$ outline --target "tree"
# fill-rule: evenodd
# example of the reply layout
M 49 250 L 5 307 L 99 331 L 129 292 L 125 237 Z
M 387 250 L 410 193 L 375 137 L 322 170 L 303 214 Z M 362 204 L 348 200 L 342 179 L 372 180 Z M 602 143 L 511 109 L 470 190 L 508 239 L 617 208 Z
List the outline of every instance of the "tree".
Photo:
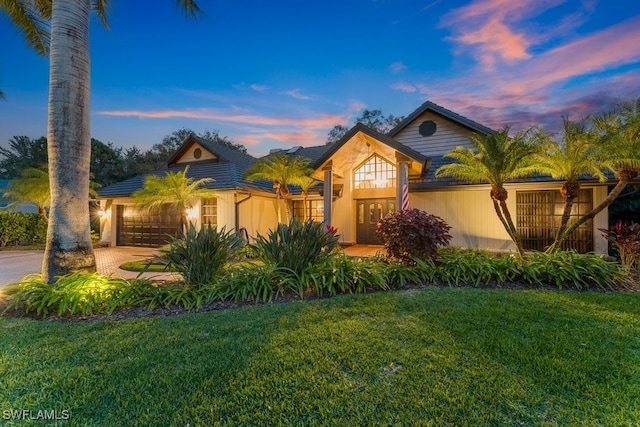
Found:
M 41 137 L 37 139 L 32 139 L 26 136 L 14 136 L 9 142 L 9 148 L 0 147 L 0 155 L 4 157 L 0 162 L 0 176 L 9 179 L 19 177 L 22 170 L 30 168 L 37 168 L 48 163 L 47 146 L 47 141 L 45 137 Z
M 147 209 L 157 208 L 161 207 L 165 204 L 174 204 L 181 217 L 181 224 L 184 232 L 186 232 L 188 226 L 187 215 L 187 210 L 191 209 L 198 200 L 205 198 L 212 198 L 216 197 L 215 191 L 201 187 L 214 180 L 210 178 L 195 179 L 187 177 L 189 167 L 188 166 L 182 171 L 174 172 L 168 171 L 164 176 L 152 175 L 146 178 L 143 188 L 133 193 L 133 197 L 140 208 Z
M 313 171 L 310 166 L 310 160 L 306 158 L 298 156 L 291 156 L 287 154 L 275 153 L 259 160 L 251 165 L 245 174 L 245 179 L 251 182 L 261 180 L 272 181 L 276 196 L 278 223 L 282 223 L 280 204 L 280 198 L 284 199 L 287 216 L 291 217 L 289 205 L 286 202 L 290 192 L 288 184 L 300 185 L 302 178 L 310 175 Z
M 47 131 L 50 182 L 51 188 L 51 207 L 42 274 L 44 282 L 52 283 L 56 277 L 72 271 L 95 271 L 95 259 L 90 234 L 90 221 L 88 197 L 89 189 L 91 139 L 90 128 L 90 93 L 89 32 L 90 12 L 93 6 L 106 27 L 106 11 L 110 0 L 35 0 L 27 2 L 18 2 L 14 0 L 0 0 L 0 8 L 25 35 L 28 43 L 42 54 L 50 53 L 48 132 Z M 187 14 L 195 15 L 200 9 L 194 0 L 176 0 Z
M 19 178 L 16 178 L 10 182 L 4 194 L 12 203 L 31 203 L 36 206 L 40 215 L 47 219 L 47 213 L 46 209 L 50 206 L 51 195 L 49 189 L 49 176 L 46 170 L 46 164 L 40 168 L 30 168 L 24 169 Z
M 91 154 L 90 171 L 94 181 L 98 183 L 102 186 L 106 186 L 123 180 L 127 178 L 124 171 L 124 161 L 122 153 L 122 148 L 114 148 L 112 143 L 104 143 L 97 139 L 91 138 Z
M 488 135 L 473 135 L 470 140 L 474 149 L 459 146 L 444 155 L 458 162 L 442 166 L 436 171 L 436 177 L 450 177 L 469 182 L 488 182 L 491 186 L 490 194 L 496 213 L 516 247 L 520 256 L 525 255 L 520 236 L 514 224 L 506 202 L 509 192 L 503 187 L 506 182 L 532 175 L 536 170 L 532 165 L 532 156 L 538 149 L 537 145 L 530 135 L 530 131 L 522 131 L 510 138 L 509 133 L 510 127 L 506 126 L 498 132 Z
M 589 128 L 585 120 L 574 122 L 565 117 L 563 121 L 563 131 L 559 142 L 552 141 L 549 137 L 541 132 L 537 134 L 545 141 L 541 144 L 540 152 L 535 155 L 535 167 L 539 173 L 550 175 L 553 179 L 564 180 L 560 192 L 565 202 L 563 213 L 553 244 L 547 250 L 553 252 L 559 248 L 559 241 L 567 228 L 574 202 L 581 190 L 580 178 L 584 176 L 594 176 L 604 183 L 607 179 L 601 168 L 601 163 L 596 156 L 597 142 L 598 136 L 594 130 Z
M 598 146 L 598 157 L 603 167 L 614 173 L 618 181 L 603 201 L 571 224 L 547 251 L 555 251 L 566 238 L 583 223 L 593 218 L 612 203 L 622 192 L 631 180 L 635 179 L 640 174 L 640 97 L 617 105 L 613 112 L 607 113 L 593 119 L 594 124 L 600 135 Z
M 355 119 L 354 124 L 361 123 L 378 132 L 384 134 L 386 134 L 399 124 L 405 117 L 396 117 L 392 115 L 384 116 L 380 109 L 368 110 L 370 109 L 364 109 L 360 116 Z M 343 137 L 349 130 L 346 126 L 338 124 L 336 125 L 329 131 L 327 139 L 327 144 L 335 143 Z

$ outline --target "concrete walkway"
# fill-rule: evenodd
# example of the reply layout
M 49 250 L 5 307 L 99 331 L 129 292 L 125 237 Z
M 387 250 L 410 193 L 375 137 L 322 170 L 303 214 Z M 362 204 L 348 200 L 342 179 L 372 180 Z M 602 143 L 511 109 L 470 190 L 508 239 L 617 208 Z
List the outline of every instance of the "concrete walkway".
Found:
M 138 272 L 126 271 L 119 268 L 122 263 L 129 261 L 145 260 L 150 258 L 158 253 L 157 249 L 137 247 L 110 247 L 95 249 L 97 271 L 102 274 L 129 279 L 136 278 L 139 274 Z M 7 284 L 17 282 L 29 273 L 40 273 L 44 251 L 0 251 L 0 287 Z M 161 280 L 170 280 L 179 279 L 180 275 L 173 273 L 146 272 L 140 277 Z

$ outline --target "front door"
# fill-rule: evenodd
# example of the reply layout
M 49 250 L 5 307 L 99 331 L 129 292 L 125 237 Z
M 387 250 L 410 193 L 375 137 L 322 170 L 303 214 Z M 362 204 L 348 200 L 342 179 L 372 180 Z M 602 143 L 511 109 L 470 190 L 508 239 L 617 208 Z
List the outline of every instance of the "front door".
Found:
M 375 232 L 378 220 L 395 211 L 395 199 L 369 199 L 356 201 L 356 219 L 357 223 L 356 234 L 356 239 L 358 244 L 372 244 L 379 245 L 383 242 L 376 236 Z

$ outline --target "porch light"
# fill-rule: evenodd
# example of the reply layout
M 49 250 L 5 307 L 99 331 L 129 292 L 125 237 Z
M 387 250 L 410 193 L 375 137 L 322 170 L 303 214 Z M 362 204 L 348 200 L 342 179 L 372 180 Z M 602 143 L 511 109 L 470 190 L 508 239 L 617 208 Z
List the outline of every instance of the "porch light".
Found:
M 199 213 L 199 209 L 196 207 L 192 207 L 194 208 L 187 208 L 186 210 L 186 214 L 188 218 L 197 218 Z
M 106 214 L 106 212 L 105 211 L 101 209 L 101 210 L 98 211 L 98 216 L 101 218 L 105 216 Z

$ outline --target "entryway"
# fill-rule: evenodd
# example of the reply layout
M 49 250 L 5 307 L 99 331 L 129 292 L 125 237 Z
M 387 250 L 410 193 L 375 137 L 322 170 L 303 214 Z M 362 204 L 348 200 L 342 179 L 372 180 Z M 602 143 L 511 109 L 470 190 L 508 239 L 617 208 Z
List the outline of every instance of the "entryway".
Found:
M 356 200 L 356 239 L 358 244 L 378 245 L 382 244 L 381 240 L 375 235 L 375 232 L 378 220 L 390 213 L 396 212 L 396 203 L 395 198 L 371 199 Z

